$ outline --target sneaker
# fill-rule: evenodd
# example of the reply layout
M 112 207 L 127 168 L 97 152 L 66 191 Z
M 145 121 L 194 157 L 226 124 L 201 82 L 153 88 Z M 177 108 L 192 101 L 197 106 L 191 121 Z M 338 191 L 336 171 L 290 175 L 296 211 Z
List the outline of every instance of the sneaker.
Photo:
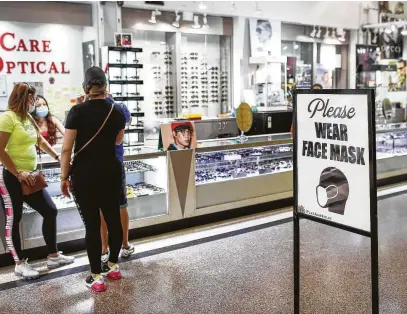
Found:
M 122 248 L 121 255 L 122 258 L 127 258 L 135 252 L 135 250 L 134 246 L 130 244 L 128 248 Z
M 36 279 L 39 278 L 39 272 L 33 269 L 31 265 L 28 264 L 28 259 L 27 259 L 22 263 L 20 264 L 15 266 L 15 274 L 20 277 L 23 277 L 24 280 L 32 279 Z
M 101 258 L 101 262 L 105 264 L 108 262 L 110 255 L 109 251 L 106 253 L 102 254 Z
M 47 266 L 50 270 L 51 269 L 61 266 L 71 264 L 74 262 L 75 258 L 76 257 L 70 256 L 66 256 L 61 253 L 63 252 L 58 252 L 58 257 L 48 257 L 47 260 Z
M 113 280 L 117 280 L 122 278 L 119 266 L 118 264 L 114 264 L 113 266 L 109 267 L 108 264 L 102 264 L 102 275 L 107 277 L 108 279 Z
M 89 275 L 86 279 L 86 286 L 92 290 L 92 291 L 97 293 L 106 291 L 107 287 L 107 286 L 104 280 L 104 277 L 100 275 L 92 276 L 94 275 Z

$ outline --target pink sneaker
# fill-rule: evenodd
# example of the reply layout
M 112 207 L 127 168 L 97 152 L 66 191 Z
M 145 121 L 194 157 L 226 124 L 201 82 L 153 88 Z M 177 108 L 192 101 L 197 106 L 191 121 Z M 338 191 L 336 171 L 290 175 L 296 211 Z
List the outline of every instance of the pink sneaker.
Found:
M 104 280 L 104 277 L 100 275 L 96 275 L 94 278 L 92 275 L 89 275 L 86 279 L 86 285 L 89 289 L 90 287 L 92 291 L 97 293 L 106 291 L 107 290 L 107 286 Z
M 122 277 L 119 266 L 118 264 L 114 264 L 114 265 L 110 267 L 106 264 L 103 264 L 102 267 L 102 275 L 107 277 L 108 279 L 113 280 L 118 280 L 122 278 Z

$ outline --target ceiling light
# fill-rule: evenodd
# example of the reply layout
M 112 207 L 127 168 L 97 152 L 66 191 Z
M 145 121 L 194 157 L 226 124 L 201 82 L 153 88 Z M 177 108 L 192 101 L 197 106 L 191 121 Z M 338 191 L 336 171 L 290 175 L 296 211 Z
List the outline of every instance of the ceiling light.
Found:
M 172 26 L 176 27 L 177 28 L 181 27 L 180 26 L 179 22 L 181 17 L 178 13 L 178 11 L 176 11 L 175 14 L 175 19 L 173 23 L 172 22 Z
M 394 24 L 392 24 L 390 29 L 391 29 L 392 32 L 396 32 L 398 29 L 396 25 Z
M 319 25 L 318 30 L 318 31 L 315 36 L 316 38 L 320 38 L 321 34 L 321 28 Z
M 314 25 L 313 30 L 310 34 L 310 37 L 314 38 L 316 34 L 317 30 L 316 32 L 316 28 Z
M 287 48 L 289 47 L 285 46 L 283 48 L 284 51 L 288 49 Z
M 195 15 L 193 19 L 194 21 L 194 25 L 193 23 L 192 28 L 197 29 L 201 28 L 201 25 L 199 23 L 199 16 L 197 15 Z
M 200 1 L 198 8 L 200 10 L 206 10 L 207 8 L 206 3 L 205 5 L 204 1 Z
M 334 28 L 332 30 L 331 37 L 330 35 L 331 39 L 336 39 L 336 32 Z
M 387 34 L 391 34 L 392 33 L 392 29 L 390 28 L 386 28 L 384 32 Z
M 151 17 L 148 21 L 151 23 L 156 24 L 156 13 L 157 12 L 153 11 L 152 10 Z
M 402 31 L 401 32 L 402 35 L 405 36 L 407 35 L 407 25 L 404 25 L 404 27 Z
M 230 11 L 235 11 L 236 9 L 235 1 L 232 1 L 232 5 L 230 9 Z
M 343 42 L 346 41 L 345 34 L 346 36 L 346 32 L 344 29 L 342 34 L 339 38 L 338 37 L 339 41 Z
M 294 42 L 293 48 L 295 49 L 293 50 L 297 50 L 299 47 L 299 45 Z
M 329 37 L 329 30 L 327 27 L 323 38 L 326 39 Z
M 259 8 L 257 0 L 255 3 L 256 7 L 255 14 L 261 14 L 262 12 L 263 11 Z
M 205 13 L 203 17 L 203 23 L 202 28 L 205 29 L 209 29 L 209 27 L 207 19 L 207 14 Z

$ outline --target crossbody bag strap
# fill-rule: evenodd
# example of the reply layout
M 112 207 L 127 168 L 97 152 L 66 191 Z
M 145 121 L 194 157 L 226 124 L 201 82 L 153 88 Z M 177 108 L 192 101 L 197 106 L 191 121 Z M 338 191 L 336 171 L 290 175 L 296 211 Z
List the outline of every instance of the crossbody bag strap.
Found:
M 81 152 L 94 140 L 101 131 L 105 125 L 107 121 L 111 115 L 112 112 L 114 108 L 114 104 L 113 103 L 111 109 L 101 126 L 92 138 L 77 151 L 74 155 L 72 159 L 72 160 Z

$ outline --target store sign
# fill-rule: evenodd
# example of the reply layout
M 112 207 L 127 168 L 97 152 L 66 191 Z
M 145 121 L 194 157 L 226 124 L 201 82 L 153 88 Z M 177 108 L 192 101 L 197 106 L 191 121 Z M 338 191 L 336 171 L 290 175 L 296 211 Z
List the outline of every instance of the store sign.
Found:
M 377 206 L 371 204 L 374 191 L 372 189 L 375 179 L 373 175 L 374 163 L 374 146 L 370 132 L 374 126 L 371 112 L 375 105 L 371 101 L 370 91 L 344 90 L 346 91 L 310 91 L 298 92 L 296 96 L 296 196 L 297 211 L 302 215 L 314 217 L 330 223 L 352 228 L 366 232 L 370 232 L 371 220 L 371 206 Z
M 52 45 L 51 41 L 47 40 L 28 39 L 28 40 L 19 38 L 14 32 L 6 32 L 4 33 L 0 33 L 0 74 L 12 74 L 16 73 L 23 74 L 69 74 L 70 72 L 65 62 L 60 62 L 48 60 L 46 54 L 52 52 Z M 15 60 L 19 52 L 26 52 L 38 54 L 39 53 L 44 54 L 42 59 L 47 61 Z

